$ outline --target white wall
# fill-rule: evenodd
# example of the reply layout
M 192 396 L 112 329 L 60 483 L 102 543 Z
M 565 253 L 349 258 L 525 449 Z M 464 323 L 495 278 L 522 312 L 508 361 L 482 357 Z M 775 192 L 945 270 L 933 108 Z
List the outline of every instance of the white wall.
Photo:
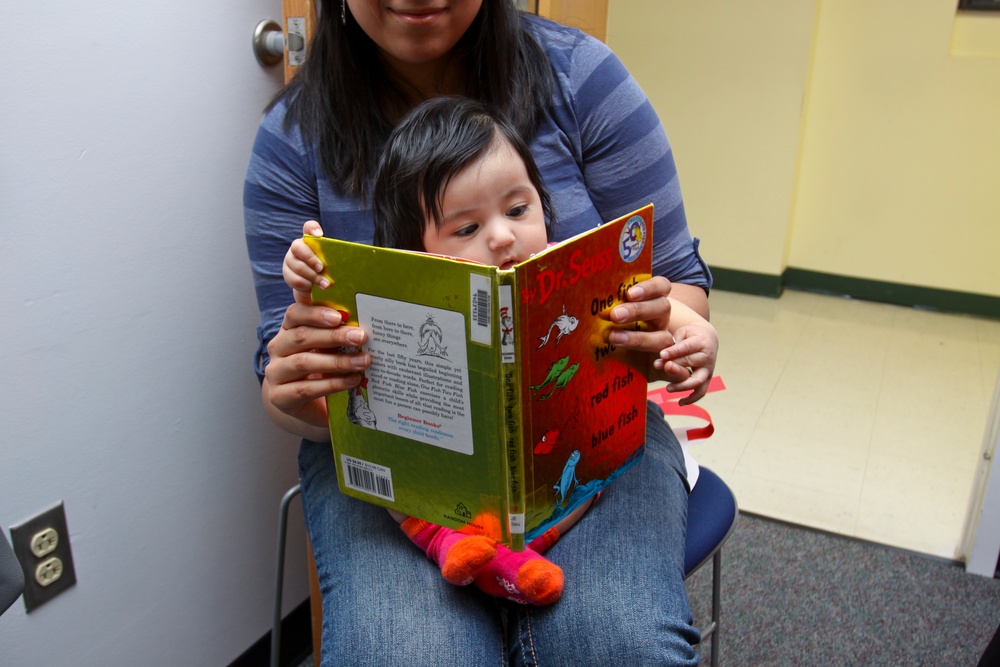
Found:
M 81 3 L 61 0 L 47 3 L 8 3 L 0 79 L 0 336 L 4 353 L 0 389 L 0 523 L 4 530 L 61 499 L 65 504 L 79 584 L 28 615 L 20 600 L 0 618 L 0 661 L 5 665 L 226 665 L 270 629 L 278 501 L 296 479 L 295 440 L 271 427 L 262 414 L 251 364 L 257 318 L 242 232 L 241 194 L 246 162 L 261 109 L 280 83 L 280 68 L 261 70 L 249 44 L 258 19 L 280 17 L 280 3 L 257 0 Z M 308 596 L 300 510 L 293 504 L 285 612 Z

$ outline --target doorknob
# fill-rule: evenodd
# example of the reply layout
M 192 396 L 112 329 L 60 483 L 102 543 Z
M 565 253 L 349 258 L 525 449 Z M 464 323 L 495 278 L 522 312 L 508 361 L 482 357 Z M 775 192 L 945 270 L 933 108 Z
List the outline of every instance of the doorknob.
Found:
M 286 84 L 292 79 L 298 68 L 305 63 L 307 55 L 307 47 L 314 32 L 318 14 L 315 0 L 283 0 L 283 20 L 286 26 L 284 31 L 279 23 L 270 19 L 260 20 L 255 29 L 252 43 L 255 57 L 261 66 L 268 67 L 278 64 L 284 59 L 285 63 L 284 71 Z
M 253 35 L 253 51 L 258 62 L 263 66 L 268 67 L 279 63 L 283 60 L 285 41 L 281 27 L 278 23 L 270 19 L 266 19 L 258 22 Z M 289 50 L 296 50 L 291 48 L 291 38 L 289 42 Z
M 287 45 L 288 65 L 294 67 L 300 66 L 305 62 L 306 48 L 306 18 L 302 17 L 288 18 L 288 33 L 284 35 L 280 25 L 272 19 L 261 20 L 256 26 L 253 37 L 253 48 L 256 59 L 263 66 L 267 67 L 275 65 L 281 62 L 284 56 Z

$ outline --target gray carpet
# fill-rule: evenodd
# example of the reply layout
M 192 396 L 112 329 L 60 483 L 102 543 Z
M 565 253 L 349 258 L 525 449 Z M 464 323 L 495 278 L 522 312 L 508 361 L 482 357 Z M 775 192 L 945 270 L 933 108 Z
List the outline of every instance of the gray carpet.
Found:
M 725 667 L 788 665 L 799 666 L 975 666 L 1000 623 L 1000 580 L 970 575 L 955 563 L 742 514 L 735 531 L 724 547 L 721 597 L 722 619 L 720 658 Z M 689 595 L 697 625 L 705 625 L 709 617 L 711 565 L 707 565 L 688 580 Z M 707 645 L 701 649 L 703 658 L 711 655 Z

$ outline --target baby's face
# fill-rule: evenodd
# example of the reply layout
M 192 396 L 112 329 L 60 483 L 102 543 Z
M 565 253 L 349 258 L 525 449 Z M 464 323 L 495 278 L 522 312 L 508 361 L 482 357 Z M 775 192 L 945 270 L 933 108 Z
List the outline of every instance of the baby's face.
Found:
M 506 141 L 500 141 L 477 161 L 470 164 L 454 176 L 444 192 L 441 209 L 441 226 L 437 227 L 432 219 L 427 222 L 423 237 L 424 251 L 467 259 L 506 269 L 543 250 L 548 243 L 540 196 L 531 182 L 521 158 Z

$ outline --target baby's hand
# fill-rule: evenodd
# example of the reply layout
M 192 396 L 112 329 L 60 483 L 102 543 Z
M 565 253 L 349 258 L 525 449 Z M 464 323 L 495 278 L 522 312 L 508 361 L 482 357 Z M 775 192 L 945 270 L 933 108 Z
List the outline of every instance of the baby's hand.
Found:
M 678 329 L 674 334 L 674 344 L 662 350 L 653 366 L 668 373 L 676 374 L 686 369 L 690 371 L 690 376 L 684 381 L 670 384 L 667 388 L 670 392 L 693 390 L 690 395 L 681 399 L 679 403 L 684 405 L 696 402 L 707 393 L 709 383 L 714 373 L 719 342 L 716 330 L 710 323 L 706 322 L 689 324 Z
M 297 293 L 303 293 L 307 296 L 314 284 L 324 289 L 331 284 L 329 279 L 323 275 L 324 265 L 302 238 L 297 238 L 291 245 L 285 256 L 282 271 L 285 282 Z M 307 221 L 303 227 L 303 234 L 318 237 L 323 236 L 322 229 L 317 221 Z

